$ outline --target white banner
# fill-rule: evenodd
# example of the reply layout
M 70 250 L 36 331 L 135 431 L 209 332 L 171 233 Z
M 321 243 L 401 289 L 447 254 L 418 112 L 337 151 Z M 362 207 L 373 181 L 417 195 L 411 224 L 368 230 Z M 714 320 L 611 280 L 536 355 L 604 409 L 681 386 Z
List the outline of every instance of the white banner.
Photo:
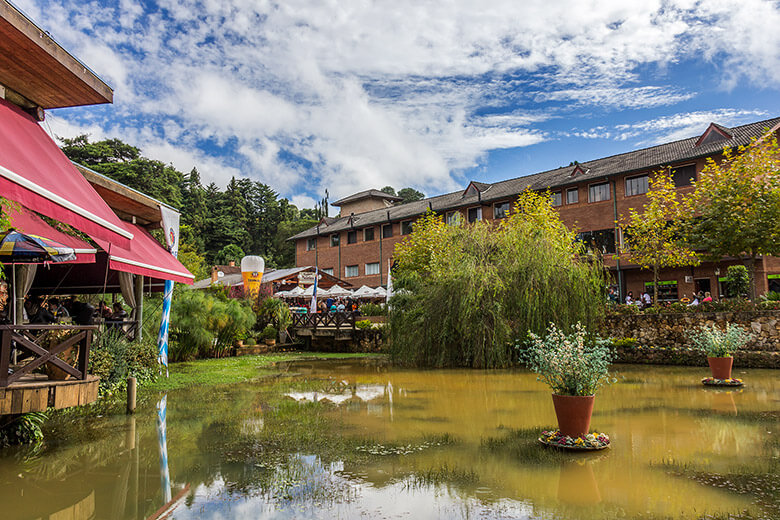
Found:
M 180 216 L 179 212 L 165 206 L 160 206 L 162 218 L 162 225 L 164 232 L 169 251 L 177 258 L 179 246 L 179 226 Z

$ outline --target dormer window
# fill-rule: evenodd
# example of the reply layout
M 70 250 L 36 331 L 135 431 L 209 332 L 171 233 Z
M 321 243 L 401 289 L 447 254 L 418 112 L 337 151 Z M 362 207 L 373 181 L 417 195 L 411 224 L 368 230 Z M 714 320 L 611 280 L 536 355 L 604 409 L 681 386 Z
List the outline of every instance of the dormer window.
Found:
M 730 129 L 714 123 L 710 123 L 709 127 L 705 131 L 699 138 L 696 143 L 696 147 L 725 140 L 731 140 L 733 136 Z

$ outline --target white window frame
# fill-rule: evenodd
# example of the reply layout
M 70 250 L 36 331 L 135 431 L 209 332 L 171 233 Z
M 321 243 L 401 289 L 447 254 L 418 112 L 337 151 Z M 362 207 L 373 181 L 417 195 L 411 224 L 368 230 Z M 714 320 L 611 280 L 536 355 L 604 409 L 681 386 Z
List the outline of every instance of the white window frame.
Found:
M 330 235 L 330 246 L 333 247 L 340 247 L 340 233 L 335 233 Z M 332 243 L 334 242 L 334 236 L 336 239 L 336 244 Z
M 566 204 L 575 204 L 579 203 L 579 189 L 577 188 L 568 188 L 566 191 Z M 569 193 L 573 193 L 572 192 L 576 194 L 577 200 L 573 202 L 569 202 Z
M 500 219 L 508 217 L 510 213 L 511 209 L 511 204 L 508 200 L 503 202 L 498 202 L 493 204 L 493 209 L 494 219 Z M 507 206 L 506 211 L 502 214 L 498 216 L 497 210 L 499 206 L 503 206 L 505 205 Z
M 306 247 L 306 251 L 309 251 L 316 250 L 317 246 L 317 238 L 315 237 L 316 238 L 311 238 L 307 239 Z M 311 246 L 312 242 L 313 240 L 313 247 Z
M 588 202 L 591 203 L 603 202 L 611 200 L 612 196 L 611 189 L 611 183 L 609 181 L 605 182 L 593 183 L 588 185 Z M 597 201 L 591 200 L 591 188 L 597 186 L 601 186 L 606 184 L 607 188 L 607 198 L 603 199 Z
M 481 205 L 476 207 L 472 207 L 467 209 L 466 214 L 466 219 L 469 223 L 473 223 L 469 219 L 469 214 L 471 210 L 476 209 L 477 211 L 477 217 L 473 222 L 475 222 L 483 220 L 482 209 Z
M 550 193 L 550 201 L 551 205 L 555 207 L 559 207 L 563 205 L 563 193 L 561 190 L 557 190 Z M 558 203 L 555 202 L 555 198 L 553 198 L 557 195 L 558 197 Z
M 639 175 L 630 176 L 625 178 L 625 196 L 628 197 L 636 196 L 646 194 L 649 190 L 649 174 L 641 174 Z M 629 181 L 642 178 L 643 177 L 647 179 L 646 186 L 647 190 L 643 192 L 637 193 L 629 193 Z
M 359 275 L 359 264 L 357 265 L 353 265 L 345 266 L 345 278 L 354 277 L 360 276 Z M 355 270 L 355 274 L 350 275 L 348 270 L 352 268 L 356 269 Z
M 446 221 L 447 225 L 456 226 L 454 225 L 459 225 L 462 220 L 462 215 L 460 211 L 449 211 L 446 215 Z
M 412 226 L 413 220 L 409 219 L 411 220 L 405 220 L 400 222 L 399 230 L 401 236 L 407 235 L 412 233 Z M 404 234 L 404 226 L 408 224 L 408 232 Z
M 366 263 L 365 266 L 365 274 L 366 276 L 373 275 L 379 275 L 381 271 L 380 264 L 379 262 L 374 262 L 370 263 Z
M 321 269 L 323 273 L 333 276 L 334 268 L 330 267 L 332 268 L 325 268 Z
M 372 241 L 374 240 L 376 235 L 376 231 L 375 227 L 368 227 L 363 229 L 364 241 L 365 242 Z M 366 232 L 370 230 L 371 232 L 372 230 L 373 235 L 371 239 L 369 240 L 366 239 Z

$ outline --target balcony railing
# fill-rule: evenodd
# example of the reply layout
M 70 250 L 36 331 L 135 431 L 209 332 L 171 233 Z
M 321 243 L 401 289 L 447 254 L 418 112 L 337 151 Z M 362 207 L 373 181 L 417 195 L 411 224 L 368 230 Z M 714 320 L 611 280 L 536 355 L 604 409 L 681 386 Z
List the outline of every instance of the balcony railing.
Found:
M 329 312 L 325 313 L 292 314 L 292 328 L 305 328 L 309 329 L 326 328 L 337 328 L 335 329 L 348 328 L 355 329 L 356 318 L 356 314 L 352 312 Z

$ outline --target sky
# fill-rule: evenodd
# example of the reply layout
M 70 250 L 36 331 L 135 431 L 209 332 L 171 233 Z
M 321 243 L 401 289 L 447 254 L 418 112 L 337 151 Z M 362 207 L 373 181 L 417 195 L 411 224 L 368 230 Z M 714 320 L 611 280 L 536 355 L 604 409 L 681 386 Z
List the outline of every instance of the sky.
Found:
M 267 184 L 301 208 L 311 207 L 328 189 L 331 201 L 367 188 L 412 187 L 430 196 L 465 188 L 470 180 L 493 182 L 701 134 L 712 120 L 727 127 L 780 116 L 780 2 L 757 0 L 645 1 L 605 0 L 381 1 L 363 0 L 205 0 L 115 1 L 11 0 L 17 6 L 114 89 L 113 105 L 48 110 L 45 129 L 61 137 L 89 133 L 93 140 L 114 137 L 141 148 L 143 154 L 187 172 L 197 166 L 203 181 L 225 186 L 231 177 L 247 177 Z

